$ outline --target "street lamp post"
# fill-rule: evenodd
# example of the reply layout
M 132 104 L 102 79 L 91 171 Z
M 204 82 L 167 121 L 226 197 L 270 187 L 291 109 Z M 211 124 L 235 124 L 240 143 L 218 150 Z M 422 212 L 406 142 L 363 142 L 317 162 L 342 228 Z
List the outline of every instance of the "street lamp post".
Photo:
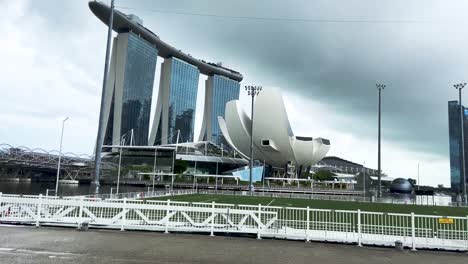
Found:
M 455 84 L 454 86 L 459 92 L 459 96 L 460 118 L 460 122 L 461 144 L 461 168 L 460 175 L 462 179 L 462 182 L 461 182 L 463 190 L 463 199 L 465 203 L 468 202 L 466 186 L 465 167 L 465 154 L 464 143 L 465 145 L 464 136 L 464 117 L 462 101 L 462 89 L 465 87 L 466 83 L 458 83 L 460 84 Z
M 362 173 L 363 181 L 363 194 L 364 200 L 365 202 L 366 194 L 366 181 L 365 166 L 365 160 L 363 163 L 363 169 Z
M 418 180 L 417 184 L 418 186 L 418 190 L 420 190 L 421 183 L 420 182 L 420 163 L 418 160 L 417 174 Z
M 264 182 L 265 178 L 265 159 L 263 163 L 262 178 L 262 192 L 264 196 L 265 188 Z
M 262 89 L 262 86 L 245 86 L 245 90 L 246 90 L 249 96 L 251 96 L 251 120 L 250 141 L 250 159 L 249 180 L 249 186 L 248 191 L 249 189 L 249 194 L 252 195 L 252 174 L 254 158 L 253 157 L 253 141 L 254 113 L 254 97 L 259 94 Z
M 378 189 L 377 198 L 381 199 L 381 91 L 387 86 L 383 84 L 376 84 L 379 93 L 378 100 Z
M 119 155 L 119 159 L 118 170 L 117 185 L 116 190 L 117 196 L 119 193 L 120 178 L 121 170 L 122 153 L 122 146 L 124 143 L 124 136 L 122 136 L 120 144 Z
M 60 143 L 59 152 L 58 164 L 57 168 L 56 181 L 55 196 L 59 195 L 58 194 L 58 188 L 60 173 L 61 162 L 62 150 L 63 141 L 64 127 L 65 123 L 69 118 L 70 117 L 66 117 L 62 122 L 62 126 Z
M 152 188 L 152 190 L 154 194 L 155 182 L 156 171 L 157 163 L 157 146 L 155 146 L 155 150 L 154 155 L 155 155 L 154 159 L 153 174 Z

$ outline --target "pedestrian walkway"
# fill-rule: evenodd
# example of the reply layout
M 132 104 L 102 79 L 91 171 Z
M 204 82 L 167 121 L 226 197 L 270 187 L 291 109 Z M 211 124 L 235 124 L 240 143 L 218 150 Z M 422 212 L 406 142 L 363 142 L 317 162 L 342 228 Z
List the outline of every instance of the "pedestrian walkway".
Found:
M 90 263 L 201 263 L 205 264 L 216 263 L 238 263 L 274 264 L 297 263 L 364 264 L 387 263 L 398 263 L 425 264 L 436 263 L 465 264 L 468 258 L 466 253 L 427 251 L 421 250 L 414 252 L 409 250 L 401 251 L 390 248 L 366 247 L 327 243 L 289 241 L 264 239 L 260 240 L 247 237 L 232 237 L 218 236 L 212 237 L 193 234 L 164 234 L 164 233 L 103 230 L 78 231 L 73 229 L 63 228 L 0 226 L 0 263 Z

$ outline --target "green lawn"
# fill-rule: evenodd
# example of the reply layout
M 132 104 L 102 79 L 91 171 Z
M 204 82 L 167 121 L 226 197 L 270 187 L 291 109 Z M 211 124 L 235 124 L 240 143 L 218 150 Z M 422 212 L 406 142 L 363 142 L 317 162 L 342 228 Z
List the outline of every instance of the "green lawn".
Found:
M 164 200 L 194 202 L 204 202 L 209 203 L 213 201 L 217 203 L 237 204 L 256 205 L 260 204 L 265 205 L 285 207 L 302 207 L 304 208 L 308 206 L 312 209 L 357 210 L 376 212 L 395 213 L 412 213 L 426 215 L 457 216 L 468 216 L 468 208 L 456 207 L 432 206 L 424 206 L 395 204 L 375 203 L 353 202 L 341 201 L 319 200 L 284 198 L 258 197 L 223 195 L 195 194 L 191 194 L 189 195 L 181 195 L 165 197 L 152 198 L 156 200 Z

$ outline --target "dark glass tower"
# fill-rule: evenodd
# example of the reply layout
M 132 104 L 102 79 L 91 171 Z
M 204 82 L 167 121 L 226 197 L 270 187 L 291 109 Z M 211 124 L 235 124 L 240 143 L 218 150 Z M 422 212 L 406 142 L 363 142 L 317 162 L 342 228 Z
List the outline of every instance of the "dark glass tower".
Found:
M 157 106 L 154 118 L 152 131 L 150 137 L 149 145 L 173 144 L 177 142 L 177 137 L 179 137 L 179 142 L 194 142 L 194 133 L 195 113 L 200 72 L 197 67 L 176 58 L 170 58 L 165 60 L 162 66 Z
M 172 73 L 170 83 L 169 110 L 169 123 L 168 127 L 169 143 L 176 143 L 178 130 L 180 133 L 179 141 L 187 142 L 193 142 L 194 134 L 195 113 L 197 97 L 199 76 L 200 72 L 196 67 L 183 61 L 176 59 L 172 59 Z
M 240 83 L 234 80 L 218 75 L 213 75 L 208 77 L 205 86 L 205 106 L 201 132 L 200 134 L 199 141 L 209 141 L 214 143 L 219 146 L 223 145 L 227 147 L 229 146 L 225 141 L 218 124 L 218 116 L 225 117 L 225 111 L 226 103 L 230 101 L 239 99 L 240 87 Z
M 156 64 L 158 52 L 155 46 L 131 32 L 126 33 L 120 33 L 114 40 L 110 67 L 109 72 L 109 80 L 107 88 L 107 99 L 106 112 L 107 118 L 105 134 L 104 145 L 119 145 L 123 139 L 125 145 L 133 144 L 142 146 L 148 144 L 148 138 L 152 96 Z
M 458 101 L 449 101 L 448 104 L 449 133 L 450 168 L 451 184 L 451 190 L 457 193 L 462 192 L 463 181 L 461 175 L 461 150 L 462 152 L 461 143 L 462 141 L 461 137 L 460 114 L 460 106 Z M 463 112 L 464 114 L 463 119 L 465 143 L 465 157 L 467 157 L 468 143 L 467 145 L 468 137 L 468 109 L 463 108 Z M 465 168 L 468 168 L 468 163 L 465 158 Z

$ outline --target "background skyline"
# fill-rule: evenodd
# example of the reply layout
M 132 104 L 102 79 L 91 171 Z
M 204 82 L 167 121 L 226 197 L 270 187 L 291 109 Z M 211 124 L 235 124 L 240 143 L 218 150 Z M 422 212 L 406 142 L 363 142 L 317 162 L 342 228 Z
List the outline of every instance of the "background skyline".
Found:
M 198 58 L 213 62 L 222 61 L 224 65 L 239 71 L 246 77 L 241 85 L 256 85 L 281 87 L 294 134 L 330 138 L 332 147 L 329 153 L 373 168 L 377 168 L 377 94 L 376 83 L 384 83 L 388 86 L 383 92 L 382 119 L 382 170 L 392 177 L 417 178 L 417 162 L 421 162 L 421 184 L 443 184 L 448 187 L 450 177 L 448 140 L 447 101 L 457 99 L 457 91 L 451 85 L 466 81 L 467 51 L 463 49 L 468 43 L 468 38 L 462 21 L 468 2 L 460 1 L 370 1 L 365 0 L 345 1 L 246 1 L 141 1 L 116 0 L 117 7 L 124 13 L 134 13 L 144 20 L 144 25 L 170 44 Z M 89 10 L 87 0 L 73 1 L 33 1 L 22 0 L 0 2 L 4 14 L 0 19 L 0 57 L 0 85 L 2 93 L 0 104 L 0 143 L 47 149 L 58 149 L 62 117 L 69 116 L 64 136 L 64 152 L 91 154 L 96 136 L 102 80 L 106 35 L 106 27 Z M 201 123 L 205 76 L 200 76 L 195 129 L 197 138 Z M 158 58 L 152 111 L 157 94 L 162 59 Z M 237 17 L 313 19 L 318 21 L 271 20 L 232 18 Z M 247 96 L 242 88 L 240 101 L 249 113 Z M 187 12 L 199 14 L 215 14 L 221 17 L 176 14 L 175 12 Z

